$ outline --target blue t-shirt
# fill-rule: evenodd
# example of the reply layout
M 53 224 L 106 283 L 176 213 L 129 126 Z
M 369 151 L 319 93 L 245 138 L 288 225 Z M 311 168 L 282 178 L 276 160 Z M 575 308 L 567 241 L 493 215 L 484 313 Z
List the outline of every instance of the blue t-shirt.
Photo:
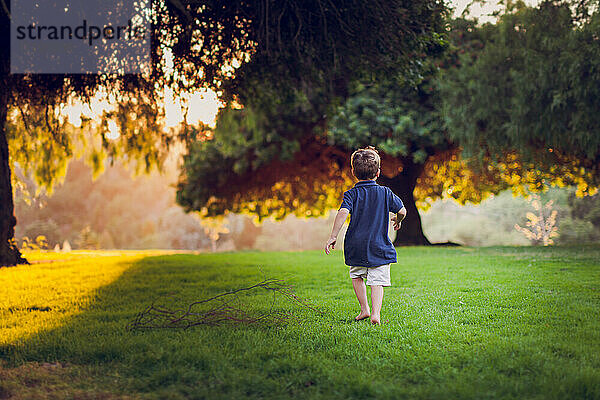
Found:
M 402 200 L 387 187 L 378 185 L 374 180 L 356 182 L 354 187 L 344 193 L 340 208 L 347 208 L 350 212 L 351 218 L 349 226 L 345 235 L 344 248 L 345 263 L 350 266 L 375 267 L 382 265 L 397 262 L 396 252 L 388 236 L 389 222 L 389 212 L 398 213 L 403 206 Z

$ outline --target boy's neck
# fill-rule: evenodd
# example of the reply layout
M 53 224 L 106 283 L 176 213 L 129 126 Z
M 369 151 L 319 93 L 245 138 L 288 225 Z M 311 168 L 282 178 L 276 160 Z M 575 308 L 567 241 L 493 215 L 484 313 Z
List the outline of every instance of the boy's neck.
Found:
M 357 181 L 361 182 L 376 181 L 377 178 L 372 178 L 374 179 L 370 179 L 360 180 L 360 179 Z

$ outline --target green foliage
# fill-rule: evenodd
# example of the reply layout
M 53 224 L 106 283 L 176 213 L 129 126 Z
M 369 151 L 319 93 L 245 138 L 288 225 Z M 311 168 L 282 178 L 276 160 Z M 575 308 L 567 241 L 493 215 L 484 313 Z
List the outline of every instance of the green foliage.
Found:
M 65 173 L 68 160 L 72 155 L 71 137 L 64 132 L 66 122 L 59 117 L 65 104 L 73 102 L 89 105 L 98 96 L 117 107 L 103 114 L 99 126 L 103 146 L 90 151 L 90 161 L 96 172 L 101 169 L 103 158 L 122 156 L 143 161 L 148 172 L 154 164 L 160 167 L 169 144 L 179 138 L 189 139 L 186 132 L 167 132 L 163 129 L 165 88 L 177 95 L 183 95 L 201 88 L 211 88 L 229 103 L 238 102 L 259 112 L 271 110 L 258 118 L 261 139 L 252 140 L 259 144 L 233 163 L 238 174 L 277 156 L 283 160 L 299 148 L 297 133 L 309 132 L 323 119 L 324 111 L 338 97 L 344 97 L 349 81 L 372 79 L 400 66 L 406 71 L 415 70 L 428 48 L 438 46 L 446 7 L 441 0 L 428 0 L 416 2 L 377 0 L 366 3 L 360 0 L 345 1 L 297 0 L 275 2 L 259 0 L 218 2 L 164 1 L 151 1 L 151 66 L 141 74 L 9 74 L 10 13 L 7 7 L 0 8 L 0 110 L 0 137 L 7 120 L 5 111 L 20 112 L 24 129 L 16 123 L 11 152 L 13 165 L 2 164 L 2 176 L 8 177 L 18 157 L 28 176 L 31 171 L 39 187 L 45 186 L 48 191 Z M 15 225 L 11 203 L 0 221 L 3 237 L 9 242 Z M 116 142 L 110 142 L 105 135 L 109 122 L 117 122 L 122 137 Z M 10 246 L 10 256 L 3 250 L 1 262 L 14 264 L 19 251 Z M 262 205 L 259 215 L 270 214 L 276 209 L 285 210 L 281 205 Z M 281 119 L 280 108 L 290 108 L 293 123 Z M 195 200 L 187 194 L 182 197 L 189 209 Z M 0 191 L 11 193 L 10 181 L 5 181 Z M 295 113 L 290 104 L 299 105 L 301 114 Z M 225 155 L 217 156 L 214 161 L 229 161 Z M 298 212 L 312 213 L 307 206 Z M 268 82 L 272 90 L 263 90 Z M 9 243 L 0 243 L 4 249 Z
M 116 108 L 103 114 L 93 132 L 103 140 L 90 157 L 93 165 L 99 166 L 103 157 L 117 158 L 123 156 L 141 161 L 148 172 L 154 164 L 160 167 L 164 154 L 161 147 L 175 140 L 176 134 L 165 130 L 161 123 L 164 111 L 160 104 L 165 86 L 177 95 L 206 86 L 218 91 L 227 101 L 238 100 L 247 107 L 253 107 L 255 120 L 250 123 L 263 139 L 254 138 L 255 165 L 283 153 L 283 157 L 298 149 L 297 144 L 289 139 L 312 128 L 321 118 L 332 99 L 347 90 L 348 80 L 373 78 L 375 72 L 382 74 L 399 67 L 416 73 L 422 53 L 443 43 L 439 34 L 446 10 L 443 3 L 433 0 L 406 4 L 400 1 L 352 2 L 310 0 L 267 3 L 257 0 L 222 4 L 208 2 L 201 7 L 177 1 L 153 3 L 153 30 L 156 41 L 152 45 L 153 63 L 152 73 L 127 76 L 98 75 L 74 76 L 14 76 L 10 83 L 14 85 L 9 136 L 13 158 L 21 168 L 31 169 L 38 184 L 50 189 L 65 174 L 67 161 L 73 154 L 75 143 L 83 134 L 63 124 L 65 118 L 58 118 L 65 104 L 78 101 L 89 102 L 91 97 L 100 92 Z M 107 124 L 111 120 L 117 123 L 122 137 L 112 141 L 106 138 Z M 227 110 L 223 119 L 224 129 L 229 130 Z M 239 161 L 236 170 L 244 169 L 244 161 Z
M 257 19 L 250 18 L 247 41 L 256 40 L 252 56 L 236 72 L 235 78 L 224 83 L 225 97 L 243 105 L 243 110 L 227 107 L 221 111 L 215 132 L 211 137 L 214 143 L 192 135 L 192 139 L 200 139 L 191 145 L 190 153 L 211 151 L 220 155 L 206 156 L 212 160 L 204 160 L 201 155 L 191 157 L 187 165 L 192 165 L 191 158 L 205 166 L 226 165 L 239 175 L 252 171 L 276 159 L 289 162 L 300 149 L 300 142 L 313 135 L 322 133 L 324 118 L 331 113 L 331 106 L 346 96 L 350 83 L 358 80 L 373 79 L 375 72 L 386 73 L 392 68 L 415 71 L 420 69 L 414 61 L 423 57 L 423 52 L 440 45 L 442 41 L 438 34 L 445 8 L 435 1 L 400 5 L 395 2 L 377 2 L 368 6 L 361 2 L 322 4 L 319 0 L 312 2 L 279 2 L 265 6 L 260 2 L 244 4 L 246 11 L 260 15 Z M 228 12 L 241 12 L 235 8 L 220 12 L 208 6 L 204 14 L 222 18 Z M 402 32 L 415 30 L 415 35 L 408 38 Z M 263 16 L 263 11 L 279 17 L 271 19 Z M 318 20 L 309 10 L 317 10 Z M 260 23 L 264 28 L 258 29 L 253 23 Z M 376 30 L 372 30 L 373 25 L 381 26 Z
M 190 146 L 179 185 L 178 200 L 187 210 L 198 210 L 207 215 L 219 215 L 229 211 L 254 213 L 261 218 L 271 215 L 281 218 L 291 211 L 301 215 L 322 215 L 324 206 L 338 206 L 339 194 L 350 182 L 347 159 L 355 148 L 373 144 L 383 153 L 382 178 L 398 178 L 413 163 L 421 168 L 413 195 L 421 208 L 425 208 L 436 198 L 453 198 L 463 204 L 468 201 L 480 202 L 492 193 L 511 187 L 515 192 L 542 191 L 549 185 L 578 185 L 579 193 L 593 193 L 598 182 L 594 151 L 598 148 L 591 121 L 585 129 L 570 124 L 568 130 L 559 119 L 575 109 L 549 107 L 547 96 L 557 97 L 569 86 L 568 75 L 548 61 L 557 58 L 565 69 L 573 59 L 561 53 L 564 44 L 571 51 L 584 51 L 577 45 L 588 41 L 596 23 L 596 16 L 577 20 L 582 24 L 575 29 L 576 20 L 567 5 L 545 2 L 538 9 L 527 8 L 521 3 L 510 6 L 498 25 L 477 26 L 476 22 L 459 19 L 452 22 L 448 33 L 452 46 L 441 58 L 437 52 L 447 44 L 440 38 L 423 53 L 416 56 L 410 72 L 402 67 L 370 81 L 357 73 L 342 82 L 339 90 L 332 90 L 325 75 L 310 69 L 286 79 L 280 79 L 283 62 L 265 69 L 251 62 L 241 68 L 237 88 L 244 110 L 225 109 L 220 115 L 216 130 Z M 593 115 L 594 98 L 572 94 L 587 106 L 587 115 Z M 326 181 L 335 191 L 319 190 Z M 306 160 L 310 150 L 319 154 Z M 291 189 L 282 192 L 283 184 Z
M 321 215 L 338 201 L 332 196 L 344 181 L 344 176 L 335 176 L 329 163 L 335 160 L 329 154 L 333 149 L 323 149 L 324 144 L 315 133 L 321 116 L 299 97 L 293 97 L 292 102 L 270 107 L 257 95 L 255 102 L 240 109 L 227 108 L 221 111 L 214 131 L 195 132 L 197 140 L 189 143 L 178 185 L 177 202 L 188 211 L 197 210 L 204 216 L 222 215 L 228 211 L 250 213 L 262 218 L 272 215 L 280 219 L 291 212 L 301 215 Z M 258 102 L 264 106 L 258 109 L 253 106 Z
M 247 41 L 257 37 L 251 57 L 235 71 L 235 77 L 223 84 L 224 97 L 244 108 L 227 107 L 220 112 L 215 131 L 208 134 L 192 135 L 178 188 L 178 202 L 188 210 L 198 210 L 204 215 L 220 215 L 228 211 L 252 213 L 262 218 L 272 215 L 280 219 L 290 212 L 306 216 L 322 215 L 337 204 L 340 189 L 350 183 L 349 172 L 340 172 L 346 163 L 344 150 L 325 144 L 326 121 L 335 113 L 335 108 L 349 96 L 350 87 L 357 82 L 375 82 L 392 71 L 397 75 L 401 72 L 414 79 L 423 72 L 421 63 L 426 54 L 438 50 L 444 43 L 441 36 L 443 17 L 446 11 L 444 4 L 434 1 L 408 3 L 392 1 L 364 3 L 360 1 L 324 3 L 312 0 L 308 2 L 251 2 L 244 5 L 251 16 L 257 10 L 262 10 L 249 25 Z M 265 12 L 278 17 L 271 19 L 264 17 Z M 260 20 L 260 30 L 253 23 Z M 209 7 L 208 13 L 219 13 Z
M 417 87 L 394 79 L 386 82 L 370 86 L 359 85 L 348 100 L 338 108 L 329 123 L 329 137 L 331 142 L 349 151 L 369 145 L 373 145 L 388 156 L 413 159 L 416 163 L 423 164 L 429 156 L 442 152 L 452 147 L 447 138 L 443 123 L 435 107 L 435 93 L 431 81 L 423 81 Z
M 288 103 L 273 109 L 257 111 L 251 105 L 240 109 L 226 109 L 221 112 L 217 126 L 210 140 L 201 141 L 193 143 L 195 152 L 211 151 L 220 153 L 224 160 L 231 160 L 233 172 L 239 175 L 248 171 L 253 171 L 275 159 L 286 161 L 291 160 L 293 156 L 299 149 L 298 137 L 303 133 L 299 127 L 312 125 L 315 121 L 302 119 L 311 117 L 301 115 L 301 110 L 291 109 L 291 105 L 302 107 L 299 99 L 295 98 Z
M 395 179 L 416 174 L 410 169 L 421 168 L 415 177 L 416 186 L 413 195 L 419 207 L 424 210 L 437 198 L 454 198 L 463 205 L 466 201 L 479 202 L 492 193 L 497 193 L 510 185 L 505 174 L 496 166 L 483 170 L 478 170 L 462 157 L 457 143 L 450 140 L 441 112 L 438 85 L 438 70 L 441 60 L 451 59 L 453 52 L 439 60 L 431 59 L 422 68 L 428 73 L 417 84 L 394 77 L 369 87 L 358 86 L 353 95 L 344 104 L 337 108 L 337 114 L 330 120 L 328 141 L 344 149 L 349 155 L 356 148 L 374 144 L 382 154 L 382 176 Z
M 74 146 L 73 142 L 80 141 L 84 138 L 76 133 L 73 138 L 63 130 L 54 135 L 50 135 L 43 114 L 33 112 L 27 123 L 16 115 L 13 120 L 6 124 L 6 132 L 11 158 L 11 169 L 14 170 L 14 166 L 23 166 L 27 175 L 33 176 L 37 183 L 44 186 L 49 190 L 65 175 L 68 163 L 73 154 Z M 15 173 L 13 179 L 18 178 Z
M 427 52 L 443 43 L 441 33 L 447 9 L 443 2 L 432 0 L 413 2 L 375 0 L 368 3 L 358 0 L 347 1 L 295 0 L 284 2 L 265 3 L 259 0 L 255 0 L 226 9 L 209 6 L 203 13 L 202 18 L 212 15 L 220 19 L 228 13 L 240 13 L 240 24 L 247 34 L 240 42 L 251 48 L 251 59 L 238 69 L 234 81 L 225 83 L 224 88 L 240 98 L 243 105 L 252 100 L 252 88 L 258 88 L 264 83 L 278 87 L 274 101 L 285 99 L 287 90 L 299 90 L 309 96 L 317 87 L 324 91 L 324 103 L 329 103 L 334 96 L 344 96 L 348 83 L 357 80 L 371 80 L 400 70 L 418 75 L 419 63 Z
M 433 87 L 428 80 L 416 87 L 392 80 L 367 87 L 359 83 L 344 104 L 334 109 L 316 99 L 325 93 L 318 91 L 314 100 L 304 100 L 298 93 L 287 103 L 271 107 L 269 103 L 273 98 L 257 92 L 250 106 L 239 109 L 226 109 L 221 112 L 215 130 L 201 134 L 200 139 L 189 146 L 178 188 L 178 202 L 188 210 L 197 210 L 206 215 L 219 215 L 228 211 L 252 213 L 262 218 L 272 215 L 282 219 L 289 211 L 300 215 L 320 216 L 338 204 L 340 194 L 350 183 L 349 156 L 356 147 L 374 143 L 387 157 L 382 166 L 393 176 L 398 174 L 398 160 L 404 158 L 424 164 L 432 156 L 439 156 L 453 147 L 446 139 L 439 114 L 435 111 Z M 326 117 L 321 121 L 313 106 L 321 106 L 321 112 L 332 116 L 327 135 L 323 133 Z M 433 191 L 427 191 L 427 195 L 440 196 L 437 186 Z M 457 187 L 455 195 L 462 193 Z
M 232 399 L 348 399 L 352 398 L 411 399 L 545 398 L 578 399 L 600 397 L 600 328 L 598 295 L 600 248 L 578 246 L 545 248 L 517 247 L 473 248 L 403 248 L 398 250 L 398 264 L 391 266 L 392 287 L 385 289 L 381 327 L 352 321 L 359 309 L 339 250 L 327 257 L 320 252 L 242 253 L 150 256 L 102 252 L 51 256 L 55 262 L 0 270 L 0 285 L 8 290 L 0 291 L 0 316 L 6 327 L 0 331 L 0 387 L 7 392 L 30 398 L 44 398 L 46 390 L 62 398 L 118 397 L 186 399 L 191 398 Z M 265 275 L 292 283 L 297 294 L 310 300 L 327 313 L 321 316 L 259 294 L 243 298 L 256 311 L 289 311 L 299 316 L 287 325 L 268 327 L 228 325 L 195 327 L 187 330 L 155 330 L 132 333 L 125 330 L 127 322 L 161 295 L 156 304 L 178 307 L 262 280 Z M 61 363 L 44 374 L 43 385 L 31 385 L 31 378 L 45 369 L 32 362 Z M 31 253 L 28 258 L 42 261 L 44 256 Z
M 163 169 L 165 159 L 170 149 L 173 139 L 160 121 L 160 113 L 146 104 L 120 104 L 112 111 L 106 111 L 95 122 L 83 115 L 81 125 L 77 127 L 70 123 L 67 118 L 51 117 L 48 123 L 46 117 L 38 108 L 29 105 L 23 113 L 15 113 L 5 126 L 12 166 L 18 166 L 22 177 L 32 177 L 36 185 L 37 195 L 42 190 L 52 194 L 53 187 L 64 180 L 68 165 L 72 158 L 83 158 L 92 169 L 95 178 L 103 172 L 106 160 L 113 162 L 118 159 L 126 159 L 135 169 L 137 173 Z M 109 122 L 113 122 L 118 130 L 118 136 L 109 136 Z M 18 174 L 13 174 L 14 181 L 20 179 Z
M 451 137 L 460 143 L 467 154 L 502 160 L 507 152 L 516 151 L 523 162 L 534 162 L 536 167 L 542 170 L 552 170 L 552 166 L 572 164 L 572 173 L 577 174 L 581 168 L 585 168 L 585 179 L 591 184 L 599 184 L 600 137 L 597 133 L 600 126 L 600 115 L 597 111 L 600 97 L 600 55 L 596 40 L 599 30 L 600 15 L 597 11 L 587 19 L 578 21 L 567 3 L 546 1 L 535 8 L 520 6 L 513 12 L 505 13 L 495 25 L 487 24 L 479 28 L 458 23 L 454 36 L 460 45 L 466 44 L 456 62 L 461 67 L 447 69 L 441 84 L 444 114 Z

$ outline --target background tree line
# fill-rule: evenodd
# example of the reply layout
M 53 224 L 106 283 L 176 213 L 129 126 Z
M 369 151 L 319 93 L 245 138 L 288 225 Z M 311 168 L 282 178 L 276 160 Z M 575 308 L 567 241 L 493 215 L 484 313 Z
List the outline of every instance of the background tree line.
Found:
M 260 226 L 254 224 L 250 215 L 230 215 L 217 223 L 224 229 L 213 244 L 200 218 L 192 214 L 186 214 L 175 202 L 175 188 L 171 185 L 176 181 L 177 171 L 172 164 L 165 174 L 154 173 L 133 177 L 132 171 L 119 162 L 112 166 L 107 165 L 105 172 L 93 181 L 92 169 L 81 160 L 73 160 L 69 165 L 64 182 L 56 185 L 51 196 L 43 192 L 35 196 L 35 186 L 31 180 L 23 179 L 26 186 L 16 190 L 15 205 L 20 222 L 16 228 L 15 238 L 23 248 L 25 237 L 34 242 L 39 235 L 45 236 L 48 248 L 63 247 L 66 240 L 73 249 L 147 249 L 158 248 L 212 251 L 255 249 L 264 250 L 300 250 L 321 249 L 322 239 L 329 234 L 335 211 L 322 218 L 298 218 L 291 214 L 281 221 L 266 218 Z M 508 190 L 484 200 L 480 205 L 469 204 L 462 206 L 454 201 L 436 201 L 422 214 L 424 233 L 435 242 L 450 241 L 472 246 L 509 245 L 524 245 L 535 244 L 514 228 L 515 223 L 525 227 L 527 212 L 534 211 L 530 203 L 521 196 L 516 197 Z M 559 236 L 553 240 L 558 244 L 600 243 L 600 194 L 577 198 L 574 188 L 554 188 L 541 195 L 542 204 L 554 199 L 552 209 L 557 211 L 557 225 Z

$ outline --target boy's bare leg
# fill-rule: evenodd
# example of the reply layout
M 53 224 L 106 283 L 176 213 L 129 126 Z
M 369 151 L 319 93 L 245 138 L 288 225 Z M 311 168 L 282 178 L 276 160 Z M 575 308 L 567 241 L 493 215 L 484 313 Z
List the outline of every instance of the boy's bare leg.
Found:
M 372 324 L 380 324 L 380 314 L 382 306 L 383 294 L 383 286 L 379 285 L 372 285 L 371 288 L 371 299 L 373 312 L 370 319 Z
M 362 278 L 352 278 L 352 282 L 354 290 L 360 305 L 361 309 L 360 313 L 355 317 L 357 321 L 370 317 L 370 312 L 367 297 L 367 291 L 366 286 Z

